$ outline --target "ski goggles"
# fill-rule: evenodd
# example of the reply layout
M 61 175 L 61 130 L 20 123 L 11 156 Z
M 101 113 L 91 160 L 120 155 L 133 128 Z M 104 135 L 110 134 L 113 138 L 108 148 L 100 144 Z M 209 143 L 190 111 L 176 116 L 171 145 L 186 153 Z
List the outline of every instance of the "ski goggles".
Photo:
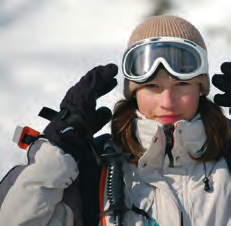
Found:
M 124 54 L 122 64 L 122 69 L 124 74 L 126 78 L 135 82 L 140 83 L 144 82 L 151 77 L 158 67 L 161 62 L 173 78 L 180 80 L 189 80 L 201 74 L 208 74 L 208 62 L 206 50 L 193 42 L 185 39 L 172 37 L 159 37 L 157 38 L 145 39 L 145 40 L 138 42 L 128 48 Z

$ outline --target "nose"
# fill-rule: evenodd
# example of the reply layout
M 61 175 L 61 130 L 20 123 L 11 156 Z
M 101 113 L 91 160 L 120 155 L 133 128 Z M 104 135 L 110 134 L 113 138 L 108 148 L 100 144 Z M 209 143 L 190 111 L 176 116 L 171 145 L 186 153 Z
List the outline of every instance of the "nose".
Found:
M 160 101 L 160 106 L 163 108 L 167 110 L 171 110 L 173 109 L 175 100 L 175 96 L 174 92 L 170 89 L 166 89 L 162 91 Z

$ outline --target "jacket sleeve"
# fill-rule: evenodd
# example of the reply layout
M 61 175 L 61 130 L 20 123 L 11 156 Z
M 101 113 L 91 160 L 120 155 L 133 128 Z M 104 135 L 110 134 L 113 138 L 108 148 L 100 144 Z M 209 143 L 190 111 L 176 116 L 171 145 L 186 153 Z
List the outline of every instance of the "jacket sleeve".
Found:
M 15 225 L 30 226 L 43 226 L 47 225 L 52 226 L 73 226 L 73 214 L 70 208 L 62 202 L 63 193 L 64 189 L 70 186 L 77 177 L 79 172 L 78 169 L 77 164 L 74 159 L 69 154 L 65 154 L 62 150 L 47 141 L 41 145 L 35 156 L 35 161 L 24 169 L 18 177 L 14 185 L 10 189 L 5 198 L 0 211 L 0 225 L 17 226 Z

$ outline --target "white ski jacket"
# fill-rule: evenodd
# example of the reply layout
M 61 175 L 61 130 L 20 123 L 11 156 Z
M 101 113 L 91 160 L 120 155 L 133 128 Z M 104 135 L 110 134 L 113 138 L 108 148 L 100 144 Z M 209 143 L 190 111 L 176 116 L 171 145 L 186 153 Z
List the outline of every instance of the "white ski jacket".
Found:
M 146 150 L 145 154 L 141 157 L 137 166 L 127 162 L 123 165 L 124 173 L 126 204 L 129 209 L 133 204 L 148 213 L 150 217 L 154 218 L 160 226 L 181 226 L 181 220 L 184 226 L 222 226 L 231 225 L 231 201 L 230 178 L 226 162 L 224 159 L 204 163 L 193 160 L 188 156 L 199 157 L 203 152 L 202 147 L 207 139 L 202 122 L 198 115 L 190 122 L 182 120 L 175 123 L 174 138 L 174 146 L 172 150 L 174 162 L 174 168 L 168 168 L 169 160 L 165 153 L 166 139 L 163 130 L 162 125 L 152 120 L 147 119 L 139 113 L 137 113 L 137 136 Z M 0 214 L 0 225 L 14 226 L 18 225 L 29 226 L 73 226 L 73 213 L 71 209 L 61 201 L 64 189 L 68 187 L 78 175 L 77 165 L 73 158 L 48 142 L 44 142 L 35 157 L 35 163 L 25 168 L 9 191 L 1 207 Z M 130 210 L 124 216 L 124 226 L 146 226 L 146 219 L 142 216 Z M 113 226 L 113 217 L 107 216 L 100 221 L 99 225 L 104 226 Z M 203 179 L 206 175 L 209 179 L 209 184 L 211 189 L 208 193 L 204 189 Z M 104 198 L 103 200 L 104 210 L 108 210 L 109 204 L 105 190 Z
M 174 138 L 174 145 L 172 152 L 174 163 L 174 168 L 169 168 L 169 159 L 165 153 L 166 139 L 161 125 L 154 121 L 146 119 L 145 117 L 138 113 L 137 124 L 137 135 L 146 151 L 139 161 L 138 166 L 128 163 L 124 163 L 124 179 L 126 186 L 126 201 L 128 208 L 134 204 L 139 208 L 146 211 L 150 217 L 154 218 L 160 226 L 181 226 L 181 215 L 184 226 L 222 226 L 231 225 L 231 201 L 230 178 L 226 162 L 223 158 L 218 161 L 205 162 L 205 168 L 203 162 L 197 162 L 188 156 L 199 157 L 204 151 L 202 148 L 206 140 L 206 136 L 203 124 L 198 114 L 191 122 L 183 120 L 175 123 Z M 126 214 L 124 218 L 126 226 L 141 226 L 146 225 L 146 221 L 144 217 L 130 210 Z M 209 184 L 212 191 L 206 192 L 204 189 L 203 179 L 205 175 L 209 177 Z M 112 226 L 113 218 L 107 216 L 105 220 L 108 226 Z M 105 193 L 105 209 L 109 208 L 109 202 Z

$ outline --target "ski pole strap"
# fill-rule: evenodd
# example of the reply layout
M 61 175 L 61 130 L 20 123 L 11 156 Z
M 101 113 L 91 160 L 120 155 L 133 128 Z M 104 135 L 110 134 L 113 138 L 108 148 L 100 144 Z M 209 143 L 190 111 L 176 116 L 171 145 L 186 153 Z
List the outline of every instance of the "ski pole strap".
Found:
M 46 107 L 43 107 L 39 113 L 38 116 L 39 116 L 50 121 L 56 118 L 58 118 L 62 120 L 69 121 L 69 124 L 75 122 L 76 118 L 77 118 L 81 117 L 75 114 L 71 113 L 70 113 L 68 109 L 61 109 L 59 112 L 50 108 Z
M 54 110 L 47 107 L 43 107 L 41 111 L 40 111 L 38 115 L 41 117 L 50 121 L 56 118 L 66 122 L 69 126 L 78 131 L 81 131 L 81 134 L 83 134 L 89 137 L 93 137 L 90 131 L 84 122 L 83 118 L 79 115 L 72 113 L 67 109 L 62 109 L 58 112 Z
M 69 112 L 69 110 L 67 109 L 61 109 L 59 112 L 47 107 L 43 107 L 41 111 L 39 112 L 38 116 L 39 116 L 50 121 L 56 118 L 63 120 L 74 127 L 78 126 L 83 123 L 82 120 L 83 120 L 82 117 L 76 114 Z
M 147 219 L 147 223 L 146 226 L 159 226 L 157 223 L 155 219 L 150 217 L 147 212 L 137 207 L 133 204 L 131 210 L 136 213 L 143 216 Z
M 56 111 L 52 109 L 47 107 L 43 107 L 41 111 L 39 112 L 38 116 L 39 116 L 46 119 L 50 121 L 56 117 L 58 116 L 59 112 Z

